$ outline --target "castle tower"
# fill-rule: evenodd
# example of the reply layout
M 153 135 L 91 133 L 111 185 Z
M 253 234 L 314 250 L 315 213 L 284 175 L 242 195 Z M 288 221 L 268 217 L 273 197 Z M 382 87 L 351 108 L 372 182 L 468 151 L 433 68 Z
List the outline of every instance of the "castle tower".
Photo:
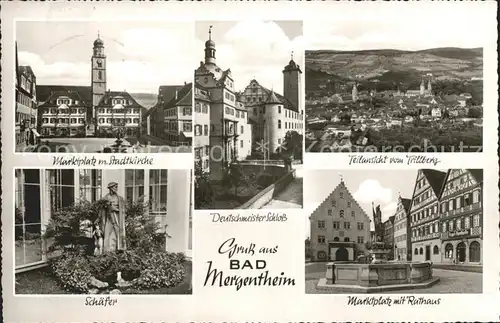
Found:
M 356 82 L 353 86 L 352 93 L 352 98 L 353 102 L 357 102 L 358 98 L 358 92 L 357 85 Z
M 209 40 L 206 41 L 205 46 L 205 64 L 216 64 L 215 53 L 216 51 L 215 46 L 215 42 L 211 40 L 211 30 L 213 26 L 210 26 L 209 29 Z
M 286 99 L 293 105 L 293 110 L 300 113 L 303 113 L 302 100 L 302 95 L 301 76 L 302 72 L 299 66 L 294 62 L 293 57 L 293 51 L 288 65 L 284 67 L 283 74 L 283 94 Z
M 425 86 L 424 79 L 422 78 L 420 86 L 420 95 L 424 95 L 425 93 Z
M 107 86 L 106 75 L 106 57 L 104 53 L 104 44 L 99 35 L 98 34 L 98 38 L 94 41 L 93 48 L 93 54 L 91 60 L 91 84 L 93 113 L 93 117 L 95 117 L 95 108 L 99 103 L 101 99 L 104 95 L 106 91 Z

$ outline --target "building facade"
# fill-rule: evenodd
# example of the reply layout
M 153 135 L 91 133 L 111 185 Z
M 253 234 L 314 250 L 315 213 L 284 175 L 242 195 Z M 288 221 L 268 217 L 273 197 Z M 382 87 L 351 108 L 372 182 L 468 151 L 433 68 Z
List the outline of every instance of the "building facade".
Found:
M 194 99 L 195 97 L 195 105 L 194 118 L 195 122 L 194 129 L 194 140 L 195 166 L 200 167 L 202 171 L 206 173 L 210 172 L 210 119 L 210 113 L 211 101 L 210 92 L 201 88 L 198 84 L 195 88 Z
M 424 261 L 441 262 L 441 238 L 439 218 L 440 216 L 439 207 L 440 191 L 446 175 L 446 173 L 440 171 L 427 169 L 421 169 L 418 171 L 414 190 L 410 214 L 411 237 L 412 261 Z
M 86 126 L 89 120 L 89 108 L 87 104 L 82 98 L 80 94 L 71 90 L 66 91 L 56 91 L 52 92 L 46 101 L 39 105 L 38 111 L 41 119 L 40 131 L 42 136 L 49 136 L 64 137 L 73 136 L 84 137 L 86 134 Z
M 317 261 L 339 261 L 354 260 L 358 255 L 365 254 L 367 250 L 365 244 L 371 241 L 370 224 L 370 220 L 367 214 L 353 197 L 342 180 L 333 191 L 318 207 L 310 216 L 310 228 L 311 252 L 312 260 Z
M 15 91 L 16 95 L 15 118 L 15 131 L 16 149 L 22 149 L 28 145 L 34 145 L 39 135 L 36 129 L 38 121 L 38 116 L 36 96 L 36 77 L 30 66 L 19 66 L 17 54 L 17 42 L 16 45 L 15 52 L 16 58 L 16 76 Z
M 481 264 L 483 260 L 481 251 L 482 247 L 483 230 L 482 195 L 483 171 L 476 169 L 451 169 L 448 170 L 441 194 L 440 218 L 441 230 L 441 249 L 443 250 L 442 261 L 446 263 L 474 263 Z
M 405 261 L 405 260 L 409 261 L 412 259 L 411 244 L 410 217 L 410 210 L 411 200 L 399 196 L 395 215 L 394 216 L 394 259 L 397 260 Z
M 209 135 L 210 141 L 210 150 L 212 155 L 210 159 L 210 176 L 215 179 L 220 179 L 222 172 L 222 168 L 227 164 L 237 160 L 241 160 L 246 158 L 250 151 L 247 145 L 251 145 L 251 142 L 247 142 L 239 136 L 251 131 L 248 122 L 248 115 L 245 107 L 239 100 L 235 91 L 234 82 L 230 69 L 223 70 L 217 65 L 215 56 L 216 50 L 215 43 L 211 38 L 211 31 L 209 31 L 209 39 L 205 44 L 205 59 L 195 71 L 195 87 L 209 93 L 210 102 L 208 110 L 210 121 Z M 199 129 L 199 125 L 203 126 L 203 133 L 205 133 L 204 123 L 206 120 L 199 121 L 195 118 L 195 126 Z M 195 151 L 200 151 L 200 148 L 206 155 L 206 146 L 204 142 L 202 147 L 195 147 Z M 199 100 L 195 97 L 195 106 L 203 101 L 207 105 L 207 101 Z
M 388 220 L 386 220 L 383 224 L 384 236 L 383 238 L 385 246 L 386 249 L 390 250 L 389 252 L 388 259 L 393 261 L 394 257 L 394 222 L 395 216 L 390 216 Z
M 191 174 L 190 170 L 143 169 L 15 169 L 15 271 L 19 272 L 45 266 L 47 262 L 47 256 L 45 251 L 49 242 L 42 238 L 52 214 L 61 208 L 68 207 L 80 200 L 94 202 L 102 198 L 107 193 L 104 188 L 111 182 L 118 182 L 118 194 L 128 201 L 137 201 L 140 197 L 151 202 L 148 212 L 157 220 L 170 236 L 166 243 L 166 250 L 172 252 L 182 252 L 191 258 L 191 237 L 192 233 L 191 216 Z
M 276 93 L 260 85 L 256 80 L 252 80 L 241 94 L 240 99 L 246 106 L 250 120 L 254 122 L 253 129 L 253 138 L 254 142 L 261 142 L 268 143 L 269 152 L 272 154 L 279 152 L 279 148 L 284 142 L 287 131 L 295 131 L 300 134 L 303 134 L 304 122 L 304 117 L 303 110 L 300 105 L 294 105 L 291 100 Z M 300 80 L 300 68 L 292 61 L 285 67 L 284 73 L 285 87 L 290 88 L 287 93 L 291 95 L 295 96 L 294 101 L 299 100 L 301 96 L 295 95 L 296 91 L 291 90 L 296 86 L 289 86 L 293 79 Z M 296 70 L 292 72 L 285 72 L 288 69 L 293 69 L 289 66 L 295 66 Z M 298 78 L 292 78 L 290 75 L 298 74 Z
M 96 134 L 100 137 L 116 136 L 115 131 L 120 128 L 121 128 L 126 136 L 140 136 L 141 124 L 143 107 L 136 102 L 129 93 L 121 91 L 106 91 L 95 108 L 94 112 L 97 122 Z
M 174 96 L 167 102 L 163 108 L 163 112 L 164 118 L 163 122 L 164 126 L 164 133 L 159 138 L 166 140 L 170 144 L 174 146 L 192 146 L 193 131 L 192 108 L 192 91 L 193 83 L 189 83 L 184 85 L 181 89 L 175 91 Z

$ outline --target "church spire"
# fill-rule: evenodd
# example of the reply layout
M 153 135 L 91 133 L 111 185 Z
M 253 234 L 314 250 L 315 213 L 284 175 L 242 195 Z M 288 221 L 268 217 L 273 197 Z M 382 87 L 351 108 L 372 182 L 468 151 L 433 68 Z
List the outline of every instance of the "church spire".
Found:
M 216 63 L 215 56 L 215 51 L 216 51 L 215 47 L 215 43 L 212 39 L 211 37 L 213 25 L 209 25 L 209 39 L 206 41 L 205 46 L 205 64 L 214 64 Z

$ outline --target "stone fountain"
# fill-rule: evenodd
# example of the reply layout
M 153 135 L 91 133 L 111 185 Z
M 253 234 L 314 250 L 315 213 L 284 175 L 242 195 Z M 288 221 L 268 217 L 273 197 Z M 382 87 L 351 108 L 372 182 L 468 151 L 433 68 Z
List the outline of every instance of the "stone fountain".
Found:
M 427 288 L 439 282 L 439 278 L 432 276 L 432 262 L 392 262 L 388 261 L 388 251 L 382 242 L 383 230 L 381 219 L 380 207 L 377 207 L 377 212 L 373 211 L 375 227 L 374 241 L 368 253 L 370 259 L 369 263 L 365 263 L 353 261 L 349 262 L 331 262 L 326 265 L 326 272 L 325 277 L 320 279 L 317 285 L 317 290 L 322 290 L 335 291 L 340 293 L 347 292 L 354 292 L 375 293 L 385 291 L 404 290 L 422 288 Z
M 124 139 L 123 139 L 125 135 L 123 128 L 118 128 L 116 131 L 116 138 L 115 143 L 105 148 L 103 151 L 115 153 L 127 153 L 128 148 L 132 146 L 129 144 L 124 144 Z

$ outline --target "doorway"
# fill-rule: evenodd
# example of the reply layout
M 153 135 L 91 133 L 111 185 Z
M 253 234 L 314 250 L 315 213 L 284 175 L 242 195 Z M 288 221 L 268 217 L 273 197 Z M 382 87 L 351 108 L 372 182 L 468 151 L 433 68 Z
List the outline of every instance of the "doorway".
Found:
M 335 261 L 348 261 L 348 252 L 346 248 L 342 247 L 340 247 L 335 253 Z
M 457 262 L 461 263 L 465 262 L 466 258 L 466 247 L 464 242 L 460 242 L 457 246 L 457 254 L 456 252 L 457 258 Z
M 430 261 L 431 259 L 431 246 L 427 245 L 425 248 L 425 259 L 426 261 Z

